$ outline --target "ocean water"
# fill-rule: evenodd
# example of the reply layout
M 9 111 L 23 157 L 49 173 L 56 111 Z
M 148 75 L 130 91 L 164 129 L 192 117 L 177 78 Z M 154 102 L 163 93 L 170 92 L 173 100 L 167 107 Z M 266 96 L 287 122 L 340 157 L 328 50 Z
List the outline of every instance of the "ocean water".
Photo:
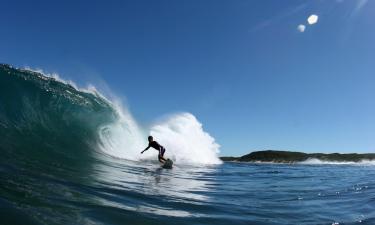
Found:
M 168 116 L 147 127 L 140 127 L 129 112 L 114 100 L 108 100 L 96 91 L 82 90 L 57 78 L 52 78 L 40 73 L 0 65 L 0 224 L 200 224 L 375 224 L 375 167 L 373 162 L 342 164 L 312 160 L 299 164 L 223 163 L 218 159 L 219 145 L 203 128 L 202 124 L 191 113 L 181 113 Z M 138 154 L 147 145 L 146 138 L 150 133 L 167 147 L 167 156 L 175 161 L 174 169 L 162 169 L 156 159 L 157 152 L 150 150 L 142 155 Z

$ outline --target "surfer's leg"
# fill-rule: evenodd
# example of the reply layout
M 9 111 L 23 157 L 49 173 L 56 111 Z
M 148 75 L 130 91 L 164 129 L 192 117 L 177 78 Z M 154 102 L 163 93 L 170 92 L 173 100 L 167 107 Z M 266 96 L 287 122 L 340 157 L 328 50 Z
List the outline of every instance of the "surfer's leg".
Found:
M 159 162 L 163 163 L 167 160 L 165 159 L 159 154 L 158 156 Z
M 158 159 L 159 157 L 159 161 L 162 162 L 164 161 L 165 163 L 166 160 L 163 156 L 165 152 L 165 148 L 161 148 L 163 149 L 160 149 Z

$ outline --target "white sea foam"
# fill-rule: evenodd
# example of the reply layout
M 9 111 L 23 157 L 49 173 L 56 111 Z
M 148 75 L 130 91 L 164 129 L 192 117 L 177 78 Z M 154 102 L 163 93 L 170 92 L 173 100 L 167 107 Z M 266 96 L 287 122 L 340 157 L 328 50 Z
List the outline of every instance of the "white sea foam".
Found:
M 350 161 L 344 161 L 346 162 L 338 161 L 327 161 L 321 160 L 314 158 L 310 158 L 306 160 L 298 163 L 299 164 L 308 164 L 315 165 L 324 164 L 341 165 L 375 165 L 375 161 L 373 160 L 362 160 L 358 162 Z
M 165 146 L 167 150 L 167 157 L 171 157 L 178 162 L 183 163 L 217 164 L 221 162 L 218 157 L 219 150 L 220 146 L 216 142 L 214 138 L 204 131 L 202 125 L 195 116 L 189 113 L 179 113 L 171 116 L 163 121 L 152 126 L 150 132 L 153 137 Z

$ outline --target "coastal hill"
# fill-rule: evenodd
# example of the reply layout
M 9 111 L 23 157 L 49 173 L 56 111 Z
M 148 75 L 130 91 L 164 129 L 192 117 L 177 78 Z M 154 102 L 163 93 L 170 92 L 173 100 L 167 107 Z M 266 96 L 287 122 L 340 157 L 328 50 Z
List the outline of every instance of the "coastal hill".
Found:
M 319 153 L 314 153 L 310 154 L 301 152 L 277 151 L 273 150 L 267 150 L 265 151 L 256 151 L 240 157 L 220 157 L 221 160 L 225 161 L 248 162 L 264 162 L 287 163 L 293 163 L 300 162 L 304 161 L 308 159 L 317 159 L 323 161 L 351 162 L 358 162 L 364 160 L 375 160 L 375 154 L 371 153 L 367 154 L 359 154 L 355 153 L 347 154 L 333 153 L 329 154 Z

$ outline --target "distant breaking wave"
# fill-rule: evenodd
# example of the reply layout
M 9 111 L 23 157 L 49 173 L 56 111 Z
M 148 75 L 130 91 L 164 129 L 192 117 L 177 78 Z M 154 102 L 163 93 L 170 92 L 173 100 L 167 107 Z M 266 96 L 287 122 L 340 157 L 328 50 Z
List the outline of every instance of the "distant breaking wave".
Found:
M 164 121 L 147 128 L 140 127 L 129 111 L 118 102 L 109 100 L 93 88 L 86 90 L 79 89 L 71 82 L 66 82 L 56 76 L 52 77 L 29 69 L 17 69 L 7 65 L 0 64 L 0 136 L 0 149 L 6 152 L 28 154 L 50 159 L 46 154 L 55 154 L 54 161 L 65 160 L 72 162 L 71 159 L 78 157 L 82 159 L 92 156 L 105 154 L 114 157 L 137 161 L 142 160 L 157 160 L 157 151 L 151 149 L 142 155 L 140 153 L 147 145 L 147 137 L 150 133 L 167 149 L 166 156 L 176 160 L 176 163 L 193 164 L 197 163 L 208 164 L 216 164 L 221 162 L 218 157 L 219 147 L 214 138 L 204 131 L 201 123 L 191 113 L 181 113 L 170 116 Z
M 375 161 L 373 160 L 363 160 L 355 162 L 353 161 L 332 161 L 322 160 L 314 158 L 311 158 L 304 161 L 297 163 L 300 164 L 309 164 L 314 165 L 314 164 L 318 165 L 323 164 L 342 165 L 375 165 Z

